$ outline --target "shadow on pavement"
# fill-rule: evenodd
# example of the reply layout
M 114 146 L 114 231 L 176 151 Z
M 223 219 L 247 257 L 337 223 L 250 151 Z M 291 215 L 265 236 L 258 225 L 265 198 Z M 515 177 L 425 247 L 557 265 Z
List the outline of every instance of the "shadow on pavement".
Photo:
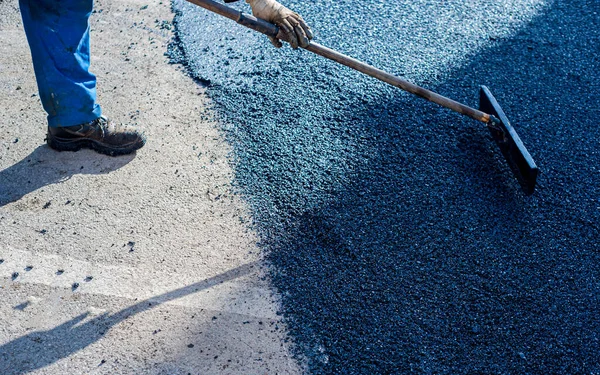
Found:
M 57 152 L 44 145 L 36 148 L 31 154 L 12 166 L 0 171 L 0 207 L 17 200 L 29 193 L 49 185 L 63 182 L 78 174 L 106 174 L 121 168 L 135 158 L 135 154 L 116 157 L 111 157 L 98 154 L 90 150 L 81 150 L 77 152 Z
M 3 375 L 15 375 L 24 374 L 45 367 L 78 351 L 101 339 L 108 330 L 133 315 L 138 314 L 162 304 L 249 274 L 255 270 L 256 262 L 252 262 L 230 270 L 221 274 L 140 302 L 113 314 L 105 313 L 87 320 L 89 313 L 82 314 L 54 328 L 44 331 L 36 331 L 20 337 L 0 346 L 0 370 Z

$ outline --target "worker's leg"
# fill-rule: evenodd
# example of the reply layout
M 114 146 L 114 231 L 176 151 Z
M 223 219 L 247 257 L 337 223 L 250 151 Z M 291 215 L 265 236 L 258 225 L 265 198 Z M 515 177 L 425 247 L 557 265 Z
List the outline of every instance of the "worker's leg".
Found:
M 48 123 L 50 127 L 63 127 L 72 126 L 93 121 L 101 116 L 101 108 L 96 102 L 96 77 L 88 71 L 90 63 L 89 28 L 88 20 L 93 8 L 93 0 L 20 0 L 20 8 L 24 26 L 30 47 L 40 97 L 44 108 L 48 115 Z

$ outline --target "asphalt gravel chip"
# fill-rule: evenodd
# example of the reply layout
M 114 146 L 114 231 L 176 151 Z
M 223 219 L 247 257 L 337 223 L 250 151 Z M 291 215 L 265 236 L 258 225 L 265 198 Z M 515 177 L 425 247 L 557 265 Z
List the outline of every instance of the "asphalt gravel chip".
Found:
M 304 51 L 271 48 L 265 37 L 180 0 L 175 0 L 177 42 L 171 47 L 171 57 L 187 66 L 191 75 L 207 87 L 229 142 L 233 145 L 237 187 L 249 204 L 270 268 L 272 282 L 282 297 L 282 310 L 297 356 L 306 360 L 311 374 L 440 373 L 557 374 L 600 373 L 600 230 L 600 127 L 600 3 L 595 0 L 533 0 L 469 1 L 399 0 L 395 2 L 334 0 L 284 3 L 304 16 L 315 32 L 316 41 L 475 107 L 480 84 L 489 86 L 541 169 L 537 193 L 525 198 L 485 126 Z

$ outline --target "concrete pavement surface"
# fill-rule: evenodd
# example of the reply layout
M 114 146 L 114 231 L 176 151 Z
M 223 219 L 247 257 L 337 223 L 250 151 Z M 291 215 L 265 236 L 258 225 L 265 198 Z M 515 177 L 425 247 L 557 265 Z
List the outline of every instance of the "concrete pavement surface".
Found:
M 16 0 L 0 1 L 0 272 L 0 375 L 32 374 L 295 374 L 302 369 L 290 356 L 284 328 L 277 314 L 278 298 L 273 295 L 256 242 L 256 233 L 249 228 L 250 218 L 247 207 L 231 187 L 233 173 L 227 156 L 231 149 L 223 138 L 204 90 L 164 56 L 172 34 L 170 3 L 151 0 L 97 1 L 92 19 L 92 71 L 97 74 L 100 101 L 107 116 L 145 127 L 149 143 L 135 155 L 111 158 L 88 151 L 58 153 L 45 146 L 45 115 L 38 98 L 30 56 Z
M 304 51 L 269 49 L 267 38 L 180 0 L 174 1 L 180 50 L 172 50 L 174 59 L 185 63 L 193 76 L 205 84 L 234 151 L 236 182 L 251 208 L 256 229 L 271 265 L 269 273 L 282 298 L 284 316 L 298 357 L 306 359 L 313 374 L 600 374 L 600 229 L 600 149 L 600 3 L 596 0 L 503 0 L 499 1 L 367 0 L 284 1 L 303 16 L 315 32 L 316 41 L 473 106 L 477 106 L 479 84 L 489 86 L 541 168 L 538 191 L 525 198 L 484 126 Z

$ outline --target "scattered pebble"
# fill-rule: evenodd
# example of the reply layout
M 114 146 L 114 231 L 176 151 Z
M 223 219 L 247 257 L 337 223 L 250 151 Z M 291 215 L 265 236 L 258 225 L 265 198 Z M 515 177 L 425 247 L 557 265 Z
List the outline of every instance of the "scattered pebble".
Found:
M 106 310 L 92 306 L 88 308 L 88 312 L 90 316 L 94 317 L 95 316 L 101 315 L 107 312 L 106 311 Z
M 30 303 L 31 302 L 27 301 L 13 307 L 14 310 L 17 310 L 22 311 L 30 305 Z
M 27 302 L 29 305 L 40 303 L 38 302 L 42 301 L 42 298 L 37 297 L 33 296 L 29 296 L 31 297 L 28 297 Z
M 519 352 L 518 354 L 520 357 L 521 358 L 524 360 L 526 359 L 526 357 L 524 353 L 523 352 Z
M 129 248 L 129 252 L 133 252 L 134 251 L 135 241 L 130 241 L 124 246 L 128 246 Z

